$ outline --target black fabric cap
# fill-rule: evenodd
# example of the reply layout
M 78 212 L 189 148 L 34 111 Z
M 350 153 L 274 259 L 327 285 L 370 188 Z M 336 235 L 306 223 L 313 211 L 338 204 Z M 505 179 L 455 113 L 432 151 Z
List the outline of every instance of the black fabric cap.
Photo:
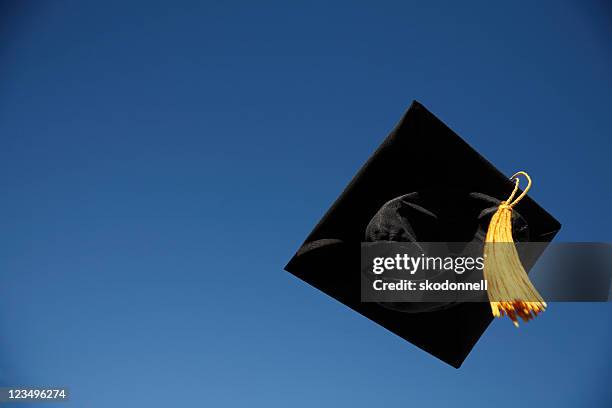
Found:
M 484 239 L 484 232 L 498 202 L 509 195 L 514 186 L 512 182 L 416 100 L 395 128 L 362 168 L 328 211 L 287 265 L 286 270 L 396 334 L 451 365 L 459 368 L 492 319 L 489 303 L 463 303 L 447 305 L 419 305 L 415 307 L 396 308 L 383 304 L 360 302 L 360 245 L 362 241 L 466 242 Z M 560 223 L 528 196 L 517 205 L 513 228 L 518 241 L 550 242 L 560 228 Z M 540 254 L 536 253 L 523 260 L 526 271 L 531 269 Z M 523 163 L 516 163 L 518 170 Z

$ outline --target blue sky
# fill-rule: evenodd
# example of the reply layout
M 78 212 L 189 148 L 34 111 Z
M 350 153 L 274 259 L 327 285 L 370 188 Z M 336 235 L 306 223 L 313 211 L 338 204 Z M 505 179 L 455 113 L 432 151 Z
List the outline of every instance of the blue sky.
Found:
M 459 371 L 451 368 L 281 270 L 303 239 L 414 99 L 420 101 L 508 175 L 523 168 L 535 178 L 531 195 L 564 224 L 558 241 L 610 241 L 610 175 L 612 83 L 611 9 L 600 1 L 515 2 L 495 7 L 490 2 L 338 1 L 249 2 L 55 1 L 41 2 L 3 1 L 0 11 L 0 184 L 3 194 L 0 203 L 0 385 L 65 385 L 73 391 L 71 406 L 368 407 L 383 402 L 389 406 L 525 406 L 598 407 L 612 401 L 612 309 L 609 304 L 553 304 L 542 317 L 516 331 L 508 320 L 494 322 Z

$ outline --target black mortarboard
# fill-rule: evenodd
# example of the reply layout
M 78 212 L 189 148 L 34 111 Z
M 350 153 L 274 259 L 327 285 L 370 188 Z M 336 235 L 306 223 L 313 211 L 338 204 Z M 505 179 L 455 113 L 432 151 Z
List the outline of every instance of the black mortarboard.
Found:
M 416 100 L 395 128 L 361 169 L 314 229 L 287 265 L 286 270 L 396 334 L 458 369 L 492 320 L 491 309 L 489 303 L 470 303 L 399 305 L 362 302 L 360 296 L 360 244 L 367 241 L 466 242 L 484 239 L 484 232 L 496 207 L 513 189 L 514 183 L 498 170 Z M 549 242 L 560 228 L 560 223 L 527 195 L 516 207 L 513 217 L 512 228 L 517 241 Z M 533 266 L 540 252 L 522 260 L 527 271 Z

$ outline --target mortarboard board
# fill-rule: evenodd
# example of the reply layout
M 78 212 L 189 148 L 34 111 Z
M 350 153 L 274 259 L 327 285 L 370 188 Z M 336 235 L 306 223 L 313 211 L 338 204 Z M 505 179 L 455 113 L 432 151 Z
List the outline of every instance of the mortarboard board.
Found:
M 515 184 L 423 106 L 415 100 L 400 121 L 357 174 L 310 234 L 284 269 L 413 344 L 457 368 L 461 365 L 492 319 L 489 303 L 462 302 L 407 304 L 402 305 L 362 302 L 360 296 L 360 248 L 363 241 L 461 242 L 482 241 L 492 214 L 499 202 L 513 190 Z M 527 195 L 517 206 L 512 216 L 512 231 L 518 241 L 550 243 L 561 224 Z M 528 272 L 546 245 L 542 245 L 522 261 Z

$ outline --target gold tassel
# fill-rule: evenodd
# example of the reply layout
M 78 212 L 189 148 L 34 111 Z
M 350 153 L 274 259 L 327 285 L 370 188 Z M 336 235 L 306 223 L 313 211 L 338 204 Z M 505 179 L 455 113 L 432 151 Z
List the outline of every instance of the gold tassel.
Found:
M 531 179 L 527 173 L 521 171 L 510 177 L 516 181 L 513 192 L 507 200 L 501 202 L 490 222 L 485 240 L 484 253 L 484 277 L 487 281 L 489 298 L 493 315 L 498 318 L 507 315 L 513 322 L 518 328 L 518 317 L 527 322 L 545 310 L 546 304 L 529 279 L 522 265 L 515 246 L 512 234 L 512 209 L 527 193 L 531 186 Z M 522 175 L 527 179 L 528 185 L 518 197 L 514 199 L 519 187 L 518 175 Z

